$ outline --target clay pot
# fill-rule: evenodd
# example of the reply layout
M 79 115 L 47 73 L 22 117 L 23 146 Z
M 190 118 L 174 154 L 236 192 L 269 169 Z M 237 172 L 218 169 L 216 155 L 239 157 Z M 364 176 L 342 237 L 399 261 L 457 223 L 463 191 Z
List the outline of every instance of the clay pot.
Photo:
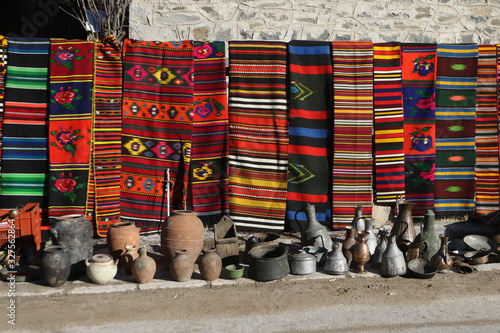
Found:
M 93 227 L 91 222 L 86 219 L 82 214 L 71 214 L 69 215 L 64 215 L 56 218 L 54 223 L 49 230 L 51 235 L 52 241 L 54 245 L 62 245 L 69 257 L 71 267 L 70 278 L 77 278 L 85 274 L 85 260 L 91 256 L 93 251 Z
M 87 275 L 91 281 L 97 284 L 105 284 L 114 278 L 117 272 L 118 268 L 118 260 L 114 260 L 112 256 L 108 254 L 97 254 L 92 256 L 90 260 L 88 258 L 85 262 L 87 266 Z
M 47 284 L 52 287 L 57 287 L 63 285 L 68 279 L 70 275 L 71 268 L 69 256 L 62 246 L 52 245 L 54 246 L 49 246 L 44 249 L 40 264 L 40 273 L 43 281 Z
M 176 250 L 184 249 L 188 258 L 190 258 L 193 263 L 197 260 L 203 247 L 204 235 L 204 227 L 202 221 L 199 219 L 194 211 L 184 210 L 174 210 L 168 218 L 162 223 L 161 232 L 161 243 L 162 251 L 165 257 L 167 264 L 176 256 Z
M 150 283 L 153 279 L 156 272 L 156 264 L 155 260 L 147 255 L 147 248 L 143 247 L 139 249 L 139 257 L 133 261 L 132 268 L 132 272 L 135 278 L 138 283 L 143 284 Z
M 125 246 L 126 252 L 120 256 L 118 266 L 124 268 L 126 274 L 132 274 L 132 267 L 133 263 L 139 256 L 138 252 L 138 248 L 134 245 L 127 245 Z
M 134 223 L 128 222 L 118 222 L 111 225 L 108 231 L 107 238 L 107 244 L 108 250 L 115 260 L 120 258 L 126 251 L 125 245 L 134 246 L 139 249 L 140 241 L 140 233 L 139 235 L 140 228 L 136 227 Z
M 212 281 L 218 279 L 222 270 L 222 260 L 216 252 L 216 248 L 212 248 L 208 250 L 205 250 L 203 255 L 199 263 L 199 268 L 202 278 L 207 281 Z
M 190 280 L 192 276 L 194 269 L 194 262 L 189 255 L 187 250 L 183 249 L 175 250 L 175 256 L 170 262 L 170 272 L 173 280 L 180 282 L 185 282 Z

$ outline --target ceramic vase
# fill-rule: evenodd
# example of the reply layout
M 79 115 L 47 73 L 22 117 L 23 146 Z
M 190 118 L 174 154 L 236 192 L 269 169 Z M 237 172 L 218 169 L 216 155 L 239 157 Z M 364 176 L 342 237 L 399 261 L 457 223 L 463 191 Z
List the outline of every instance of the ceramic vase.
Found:
M 453 264 L 453 260 L 449 254 L 448 249 L 448 237 L 444 235 L 440 235 L 440 240 L 441 244 L 440 248 L 437 252 L 431 259 L 438 267 L 438 273 L 449 273 L 451 268 Z
M 176 251 L 182 249 L 186 251 L 186 255 L 194 264 L 202 251 L 204 239 L 204 227 L 202 221 L 199 219 L 194 211 L 184 210 L 174 210 L 168 218 L 162 223 L 161 232 L 161 245 L 163 253 L 168 266 L 172 259 L 176 256 Z
M 356 244 L 353 251 L 353 259 L 356 264 L 356 272 L 361 274 L 366 273 L 365 264 L 369 261 L 370 257 L 370 251 L 367 243 L 366 242 L 366 236 L 369 234 L 365 231 L 356 231 L 357 236 Z
M 382 257 L 387 247 L 387 231 L 383 229 L 380 229 L 379 234 L 378 232 L 379 240 L 374 253 L 371 257 L 371 266 L 375 268 L 379 268 L 382 261 Z
M 330 252 L 326 260 L 324 267 L 324 271 L 329 274 L 336 275 L 342 275 L 347 273 L 349 267 L 346 258 L 342 252 L 342 244 L 339 242 L 334 242 L 332 252 Z
M 53 245 L 45 248 L 42 255 L 40 263 L 40 272 L 42 280 L 48 285 L 52 287 L 57 287 L 63 285 L 68 279 L 70 275 L 71 269 L 70 260 L 68 254 L 62 246 Z
M 435 231 L 435 212 L 429 209 L 426 212 L 424 216 L 423 240 L 424 244 L 423 249 L 423 258 L 430 261 L 434 255 L 438 252 L 439 248 L 439 238 Z
M 179 282 L 185 282 L 190 280 L 192 276 L 194 268 L 194 262 L 189 255 L 187 250 L 183 249 L 176 249 L 175 252 L 175 256 L 170 262 L 170 271 L 172 279 Z
M 84 275 L 86 271 L 85 266 L 85 260 L 91 256 L 93 251 L 93 228 L 92 223 L 80 214 L 72 214 L 68 215 L 64 215 L 56 218 L 54 223 L 49 230 L 54 245 L 62 245 L 69 257 L 71 267 L 70 278 L 77 278 Z
M 112 256 L 108 254 L 94 254 L 91 258 L 86 260 L 87 269 L 87 275 L 91 281 L 97 284 L 105 284 L 112 280 L 116 276 L 118 268 L 118 260 L 114 260 Z
M 107 244 L 108 250 L 115 260 L 120 258 L 126 251 L 125 245 L 134 246 L 139 249 L 140 241 L 140 228 L 136 227 L 134 223 L 121 221 L 111 225 L 108 231 L 107 238 Z
M 347 260 L 348 266 L 348 267 L 352 267 L 353 261 L 353 256 L 352 252 L 356 243 L 356 239 L 355 236 L 356 232 L 355 228 L 351 226 L 347 226 L 346 229 L 346 236 L 342 246 L 342 251 Z
M 134 261 L 139 257 L 138 248 L 134 245 L 126 245 L 125 248 L 126 251 L 120 257 L 118 266 L 123 268 L 126 274 L 132 274 L 132 266 Z
M 135 278 L 138 283 L 143 284 L 150 283 L 153 279 L 156 272 L 156 264 L 155 260 L 147 255 L 147 248 L 143 247 L 139 249 L 139 257 L 133 261 L 132 268 L 132 272 Z
M 382 259 L 380 267 L 380 274 L 384 277 L 392 277 L 406 274 L 406 270 L 407 268 L 404 254 L 397 245 L 396 240 L 397 240 L 396 235 L 391 235 L 388 239 L 387 247 L 382 256 Z
M 199 263 L 199 268 L 202 279 L 209 281 L 213 281 L 219 278 L 220 274 L 222 270 L 222 260 L 216 252 L 216 248 L 212 248 L 204 251 Z

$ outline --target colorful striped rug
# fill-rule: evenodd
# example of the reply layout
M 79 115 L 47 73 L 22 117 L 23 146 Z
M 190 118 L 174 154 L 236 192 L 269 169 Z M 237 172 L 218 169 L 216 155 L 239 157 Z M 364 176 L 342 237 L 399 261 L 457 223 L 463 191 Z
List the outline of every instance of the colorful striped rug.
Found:
M 4 116 L 4 104 L 5 82 L 5 78 L 7 62 L 7 51 L 8 39 L 0 34 L 0 172 L 1 170 L 2 146 L 2 137 L 3 133 L 2 129 Z M 1 187 L 1 180 L 0 185 Z
M 435 111 L 436 107 L 435 100 L 436 60 L 436 44 L 402 44 L 402 70 L 404 105 L 404 144 L 406 180 L 405 187 L 405 199 L 414 204 L 412 212 L 415 219 L 423 218 L 425 212 L 429 209 L 434 209 L 434 192 L 436 139 L 435 120 Z
M 499 207 L 499 158 L 497 100 L 497 51 L 495 45 L 479 45 L 478 61 L 476 129 L 476 214 L 483 215 L 497 211 Z
M 120 189 L 121 157 L 121 127 L 122 83 L 122 63 L 121 48 L 113 38 L 107 38 L 102 42 L 95 43 L 94 54 L 94 70 L 93 109 L 92 119 L 93 125 L 93 136 L 91 174 L 93 192 L 89 194 L 89 202 L 94 204 L 86 211 L 92 214 L 96 225 L 96 231 L 99 236 L 106 236 L 109 225 L 120 220 Z
M 48 205 L 48 177 L 47 110 L 49 47 L 50 43 L 48 39 L 9 38 L 8 51 L 8 69 L 6 74 L 5 91 L 5 109 L 3 123 L 2 178 L 0 193 L 0 208 L 13 208 L 22 204 L 38 202 L 45 216 Z
M 91 120 L 93 77 L 93 59 L 94 43 L 85 41 L 56 39 L 51 39 L 50 52 L 49 145 L 50 180 L 49 207 L 49 217 L 56 217 L 68 214 L 86 214 L 86 208 L 90 160 L 90 152 L 92 137 L 91 129 L 92 125 Z
M 435 183 L 435 212 L 438 217 L 464 216 L 473 212 L 475 204 L 475 163 L 476 159 L 475 146 L 475 127 L 478 49 L 477 45 L 467 45 L 439 44 L 437 48 L 436 109 L 436 160 Z
M 287 230 L 298 231 L 307 227 L 307 218 L 303 210 L 306 204 L 315 205 L 316 219 L 323 225 L 331 226 L 331 200 L 329 196 L 331 189 L 331 178 L 332 162 L 331 158 L 332 140 L 332 66 L 331 43 L 319 41 L 290 41 L 288 47 L 290 96 L 289 101 L 289 156 L 286 219 Z
M 146 41 L 138 41 L 126 39 L 123 46 L 124 60 L 122 139 L 121 206 L 121 215 L 123 219 L 133 221 L 144 232 L 158 230 L 161 219 L 166 217 L 166 209 L 163 201 L 166 175 L 166 170 L 170 169 L 170 179 L 174 183 L 169 200 L 171 209 L 186 209 L 190 169 L 192 128 L 193 124 L 193 46 L 191 41 L 162 42 Z
M 374 202 L 380 205 L 395 203 L 397 197 L 404 196 L 405 186 L 403 135 L 403 113 L 401 71 L 401 50 L 400 43 L 377 43 L 373 45 L 373 70 L 374 80 L 373 84 L 374 128 L 374 173 L 375 177 L 374 188 Z
M 288 147 L 286 74 L 287 70 L 287 44 L 282 42 L 254 41 L 230 41 L 229 48 L 229 181 L 230 216 L 237 226 L 246 229 L 270 230 L 280 231 L 284 230 L 284 223 L 286 203 Z
M 372 186 L 373 158 L 372 154 L 373 108 L 373 44 L 369 42 L 333 42 L 333 85 L 334 107 L 333 140 L 333 170 L 332 211 L 333 225 L 334 229 L 343 228 L 351 222 L 355 213 L 356 206 L 363 206 L 363 216 L 369 217 L 372 213 Z
M 217 41 L 213 42 L 206 42 L 194 41 L 194 97 L 193 130 L 191 157 L 191 183 L 192 207 L 204 224 L 210 226 L 219 221 L 224 215 L 229 213 L 228 183 L 228 118 L 225 43 Z

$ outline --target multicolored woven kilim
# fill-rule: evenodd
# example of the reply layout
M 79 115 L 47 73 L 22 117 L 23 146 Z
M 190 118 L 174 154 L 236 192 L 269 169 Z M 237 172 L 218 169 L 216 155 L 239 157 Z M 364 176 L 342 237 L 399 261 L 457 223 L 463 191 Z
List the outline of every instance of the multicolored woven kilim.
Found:
M 436 155 L 435 188 L 435 209 L 437 217 L 452 216 L 463 216 L 473 212 L 475 204 L 475 163 L 476 159 L 475 146 L 475 126 L 478 50 L 478 45 L 464 45 L 438 44 L 437 51 L 436 106 Z
M 5 78 L 7 62 L 7 51 L 8 39 L 1 35 L 0 36 L 0 171 L 1 169 L 2 145 L 2 131 L 4 112 L 4 104 L 5 82 Z M 0 185 L 1 187 L 1 180 Z
M 8 51 L 8 69 L 6 74 L 5 91 L 5 108 L 3 124 L 2 177 L 0 196 L 0 208 L 13 208 L 22 204 L 38 202 L 45 216 L 48 205 L 48 196 L 47 111 L 49 45 L 49 39 L 9 38 Z
M 332 126 L 332 68 L 331 43 L 316 41 L 292 41 L 288 44 L 290 93 L 289 106 L 289 149 L 288 186 L 286 215 L 287 229 L 298 231 L 307 227 L 307 218 L 303 210 L 306 204 L 311 204 L 315 206 L 317 220 L 324 225 L 331 225 L 331 201 L 329 195 L 331 191 L 331 176 L 332 162 L 331 158 Z
M 287 107 L 286 75 L 287 69 L 287 44 L 282 42 L 252 41 L 242 41 L 240 42 L 229 42 L 229 118 L 230 124 L 229 159 L 229 187 L 231 219 L 239 226 L 248 229 L 271 230 L 282 231 L 284 227 L 287 182 L 286 184 L 288 154 Z
M 90 151 L 92 139 L 91 127 L 93 60 L 94 43 L 85 41 L 55 39 L 51 39 L 50 52 L 50 80 L 49 135 L 50 187 L 49 200 L 49 217 L 55 217 L 70 214 L 86 214 L 87 195 L 90 161 Z
M 434 209 L 434 192 L 436 139 L 435 120 L 435 111 L 436 107 L 435 100 L 436 60 L 436 44 L 402 44 L 402 70 L 404 105 L 404 144 L 406 180 L 405 185 L 405 199 L 414 204 L 412 212 L 414 218 L 420 219 L 428 209 Z
M 194 98 L 193 131 L 191 157 L 191 189 L 193 210 L 197 212 L 200 219 L 207 225 L 212 225 L 220 220 L 223 215 L 229 213 L 228 182 L 228 118 L 225 49 L 225 42 L 206 42 L 194 41 Z
M 372 177 L 373 159 L 372 155 L 373 105 L 373 44 L 369 42 L 333 42 L 333 94 L 334 98 L 333 165 L 332 210 L 333 225 L 335 229 L 343 228 L 351 222 L 355 213 L 356 206 L 363 206 L 363 216 L 372 216 Z
M 495 45 L 479 45 L 477 88 L 476 132 L 476 214 L 482 215 L 490 213 L 499 209 L 499 159 L 497 100 L 497 51 Z
M 171 209 L 185 209 L 190 171 L 190 158 L 193 118 L 193 46 L 191 41 L 166 42 L 138 41 L 126 39 L 123 46 L 124 60 L 122 139 L 121 206 L 122 219 L 135 221 L 136 226 L 140 227 L 142 232 L 157 230 L 162 218 L 166 218 L 166 208 L 163 200 L 165 189 L 166 170 L 169 169 L 170 179 L 174 184 L 170 194 Z
M 106 236 L 109 225 L 119 220 L 120 216 L 121 133 L 122 79 L 122 65 L 121 48 L 113 38 L 107 38 L 101 43 L 95 43 L 94 54 L 94 63 L 93 118 L 93 138 L 91 172 L 91 179 L 93 183 L 93 191 L 89 193 L 89 203 L 93 203 L 88 212 L 92 214 L 96 223 L 97 235 Z
M 404 196 L 405 182 L 403 140 L 403 111 L 402 96 L 400 43 L 377 43 L 373 45 L 373 70 L 374 80 L 373 84 L 374 128 L 374 154 L 375 164 L 374 173 L 375 177 L 374 190 L 374 202 L 378 204 L 394 203 L 399 196 Z

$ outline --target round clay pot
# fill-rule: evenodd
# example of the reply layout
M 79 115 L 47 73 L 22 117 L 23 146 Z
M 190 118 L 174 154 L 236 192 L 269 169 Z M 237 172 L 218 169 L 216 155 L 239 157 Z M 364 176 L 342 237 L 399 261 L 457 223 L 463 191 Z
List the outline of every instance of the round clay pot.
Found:
M 91 222 L 84 216 L 80 214 L 68 214 L 56 218 L 49 231 L 54 245 L 62 245 L 69 257 L 71 267 L 70 278 L 77 278 L 84 275 L 86 270 L 85 265 L 85 260 L 91 256 L 93 251 L 93 227 Z
M 179 249 L 175 251 L 175 256 L 170 262 L 170 272 L 173 280 L 180 282 L 185 282 L 190 280 L 192 276 L 194 268 L 194 262 L 189 256 L 187 250 L 183 249 Z
M 108 231 L 107 238 L 107 244 L 108 250 L 115 260 L 120 258 L 126 251 L 125 245 L 135 246 L 139 249 L 140 241 L 140 236 L 139 232 L 140 228 L 136 227 L 134 223 L 128 222 L 118 222 L 111 225 Z
M 161 234 L 161 243 L 162 251 L 165 257 L 167 264 L 176 256 L 176 250 L 182 249 L 186 251 L 187 257 L 191 259 L 193 263 L 197 260 L 203 247 L 204 235 L 204 227 L 202 221 L 199 219 L 194 211 L 184 210 L 174 210 L 168 218 L 162 223 Z
M 199 267 L 202 278 L 207 281 L 212 281 L 218 279 L 222 270 L 222 260 L 216 252 L 216 248 L 212 248 L 205 251 L 199 263 Z
M 132 268 L 132 272 L 135 278 L 138 283 L 143 284 L 150 283 L 153 279 L 156 272 L 156 264 L 155 260 L 147 255 L 147 248 L 143 247 L 139 249 L 139 257 L 133 261 Z
M 87 275 L 94 283 L 99 284 L 105 284 L 114 278 L 117 272 L 118 266 L 118 260 L 114 260 L 112 256 L 108 254 L 97 254 L 92 256 L 90 260 L 88 258 L 85 262 L 87 266 Z
M 71 270 L 71 266 L 69 256 L 62 246 L 52 245 L 54 246 L 49 246 L 44 249 L 40 264 L 40 273 L 43 281 L 47 284 L 52 287 L 57 287 L 62 285 L 68 280 Z
M 134 245 L 126 245 L 125 248 L 126 249 L 125 253 L 120 256 L 118 266 L 124 268 L 126 274 L 132 274 L 132 266 L 134 261 L 139 257 L 138 248 Z

